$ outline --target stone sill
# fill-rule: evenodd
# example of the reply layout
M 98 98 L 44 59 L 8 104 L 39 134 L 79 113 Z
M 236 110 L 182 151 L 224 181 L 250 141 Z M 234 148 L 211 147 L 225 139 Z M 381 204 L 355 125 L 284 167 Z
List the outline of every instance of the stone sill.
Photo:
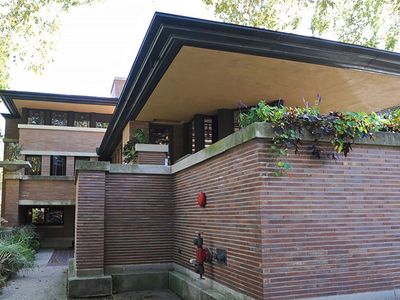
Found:
M 166 153 L 170 150 L 169 149 L 168 145 L 152 144 L 141 144 L 139 143 L 135 145 L 135 150 L 139 152 L 161 152 Z
M 72 131 L 91 132 L 98 132 L 105 133 L 107 129 L 103 128 L 83 127 L 63 126 L 43 125 L 22 124 L 18 124 L 18 128 L 20 129 L 24 129 L 45 130 L 51 130 L 68 131 Z
M 38 181 L 42 180 L 51 181 L 74 181 L 75 177 L 73 176 L 52 176 L 32 175 L 12 174 L 6 174 L 4 177 L 4 179 L 10 179 L 29 180 L 34 180 Z

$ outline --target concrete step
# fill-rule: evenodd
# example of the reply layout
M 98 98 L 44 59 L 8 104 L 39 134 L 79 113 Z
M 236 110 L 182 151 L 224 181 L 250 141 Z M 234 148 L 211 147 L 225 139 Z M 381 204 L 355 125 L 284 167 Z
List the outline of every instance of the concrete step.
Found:
M 169 271 L 169 288 L 176 294 L 180 297 L 185 300 L 233 300 L 230 296 L 222 294 L 222 293 L 212 288 L 207 285 L 207 279 L 203 280 L 199 279 L 194 279 L 184 274 L 177 271 Z

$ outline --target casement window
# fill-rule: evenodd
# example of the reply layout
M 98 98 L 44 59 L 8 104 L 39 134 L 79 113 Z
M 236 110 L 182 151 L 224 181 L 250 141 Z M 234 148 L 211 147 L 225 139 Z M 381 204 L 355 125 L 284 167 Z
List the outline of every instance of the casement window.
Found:
M 68 113 L 66 112 L 56 111 L 58 112 L 55 111 L 51 112 L 51 125 L 56 126 L 67 126 L 68 124 Z
M 30 162 L 31 166 L 31 168 L 29 168 L 25 169 L 25 175 L 41 175 L 41 160 L 42 162 L 41 156 L 31 155 L 27 155 L 25 158 L 26 161 Z
M 27 124 L 36 125 L 44 125 L 45 123 L 45 112 L 40 110 L 28 110 L 27 113 Z
M 63 208 L 55 207 L 32 207 L 27 210 L 27 214 L 26 218 L 28 224 L 39 225 L 63 225 L 64 223 L 64 210 Z
M 51 166 L 50 175 L 55 176 L 65 176 L 66 174 L 66 156 L 51 156 Z
M 109 124 L 109 122 L 105 122 L 97 121 L 95 122 L 96 128 L 107 128 Z
M 75 113 L 74 123 L 74 127 L 90 127 L 90 114 L 88 113 Z
M 78 156 L 76 156 L 75 158 L 74 167 L 75 170 L 76 166 L 76 165 L 78 161 L 90 161 L 90 157 Z

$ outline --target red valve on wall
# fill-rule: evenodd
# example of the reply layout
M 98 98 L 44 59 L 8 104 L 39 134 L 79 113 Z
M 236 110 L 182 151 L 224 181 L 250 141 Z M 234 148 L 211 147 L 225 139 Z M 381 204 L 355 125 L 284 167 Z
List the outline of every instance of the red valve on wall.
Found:
M 206 205 L 206 196 L 204 192 L 199 192 L 198 197 L 198 204 L 199 206 L 204 208 Z

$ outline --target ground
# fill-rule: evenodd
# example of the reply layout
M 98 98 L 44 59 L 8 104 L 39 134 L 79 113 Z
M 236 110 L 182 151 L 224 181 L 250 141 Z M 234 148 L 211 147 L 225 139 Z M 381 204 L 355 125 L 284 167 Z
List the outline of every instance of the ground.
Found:
M 36 256 L 35 267 L 32 269 L 20 271 L 17 275 L 9 281 L 7 285 L 2 291 L 0 299 L 9 300 L 67 300 L 66 293 L 66 284 L 68 251 L 59 251 L 54 253 L 54 250 L 47 249 L 39 251 Z M 112 297 L 105 298 L 101 298 L 101 300 L 177 300 L 181 299 L 170 291 L 154 291 L 134 292 L 119 294 Z M 96 300 L 94 297 L 89 299 Z

